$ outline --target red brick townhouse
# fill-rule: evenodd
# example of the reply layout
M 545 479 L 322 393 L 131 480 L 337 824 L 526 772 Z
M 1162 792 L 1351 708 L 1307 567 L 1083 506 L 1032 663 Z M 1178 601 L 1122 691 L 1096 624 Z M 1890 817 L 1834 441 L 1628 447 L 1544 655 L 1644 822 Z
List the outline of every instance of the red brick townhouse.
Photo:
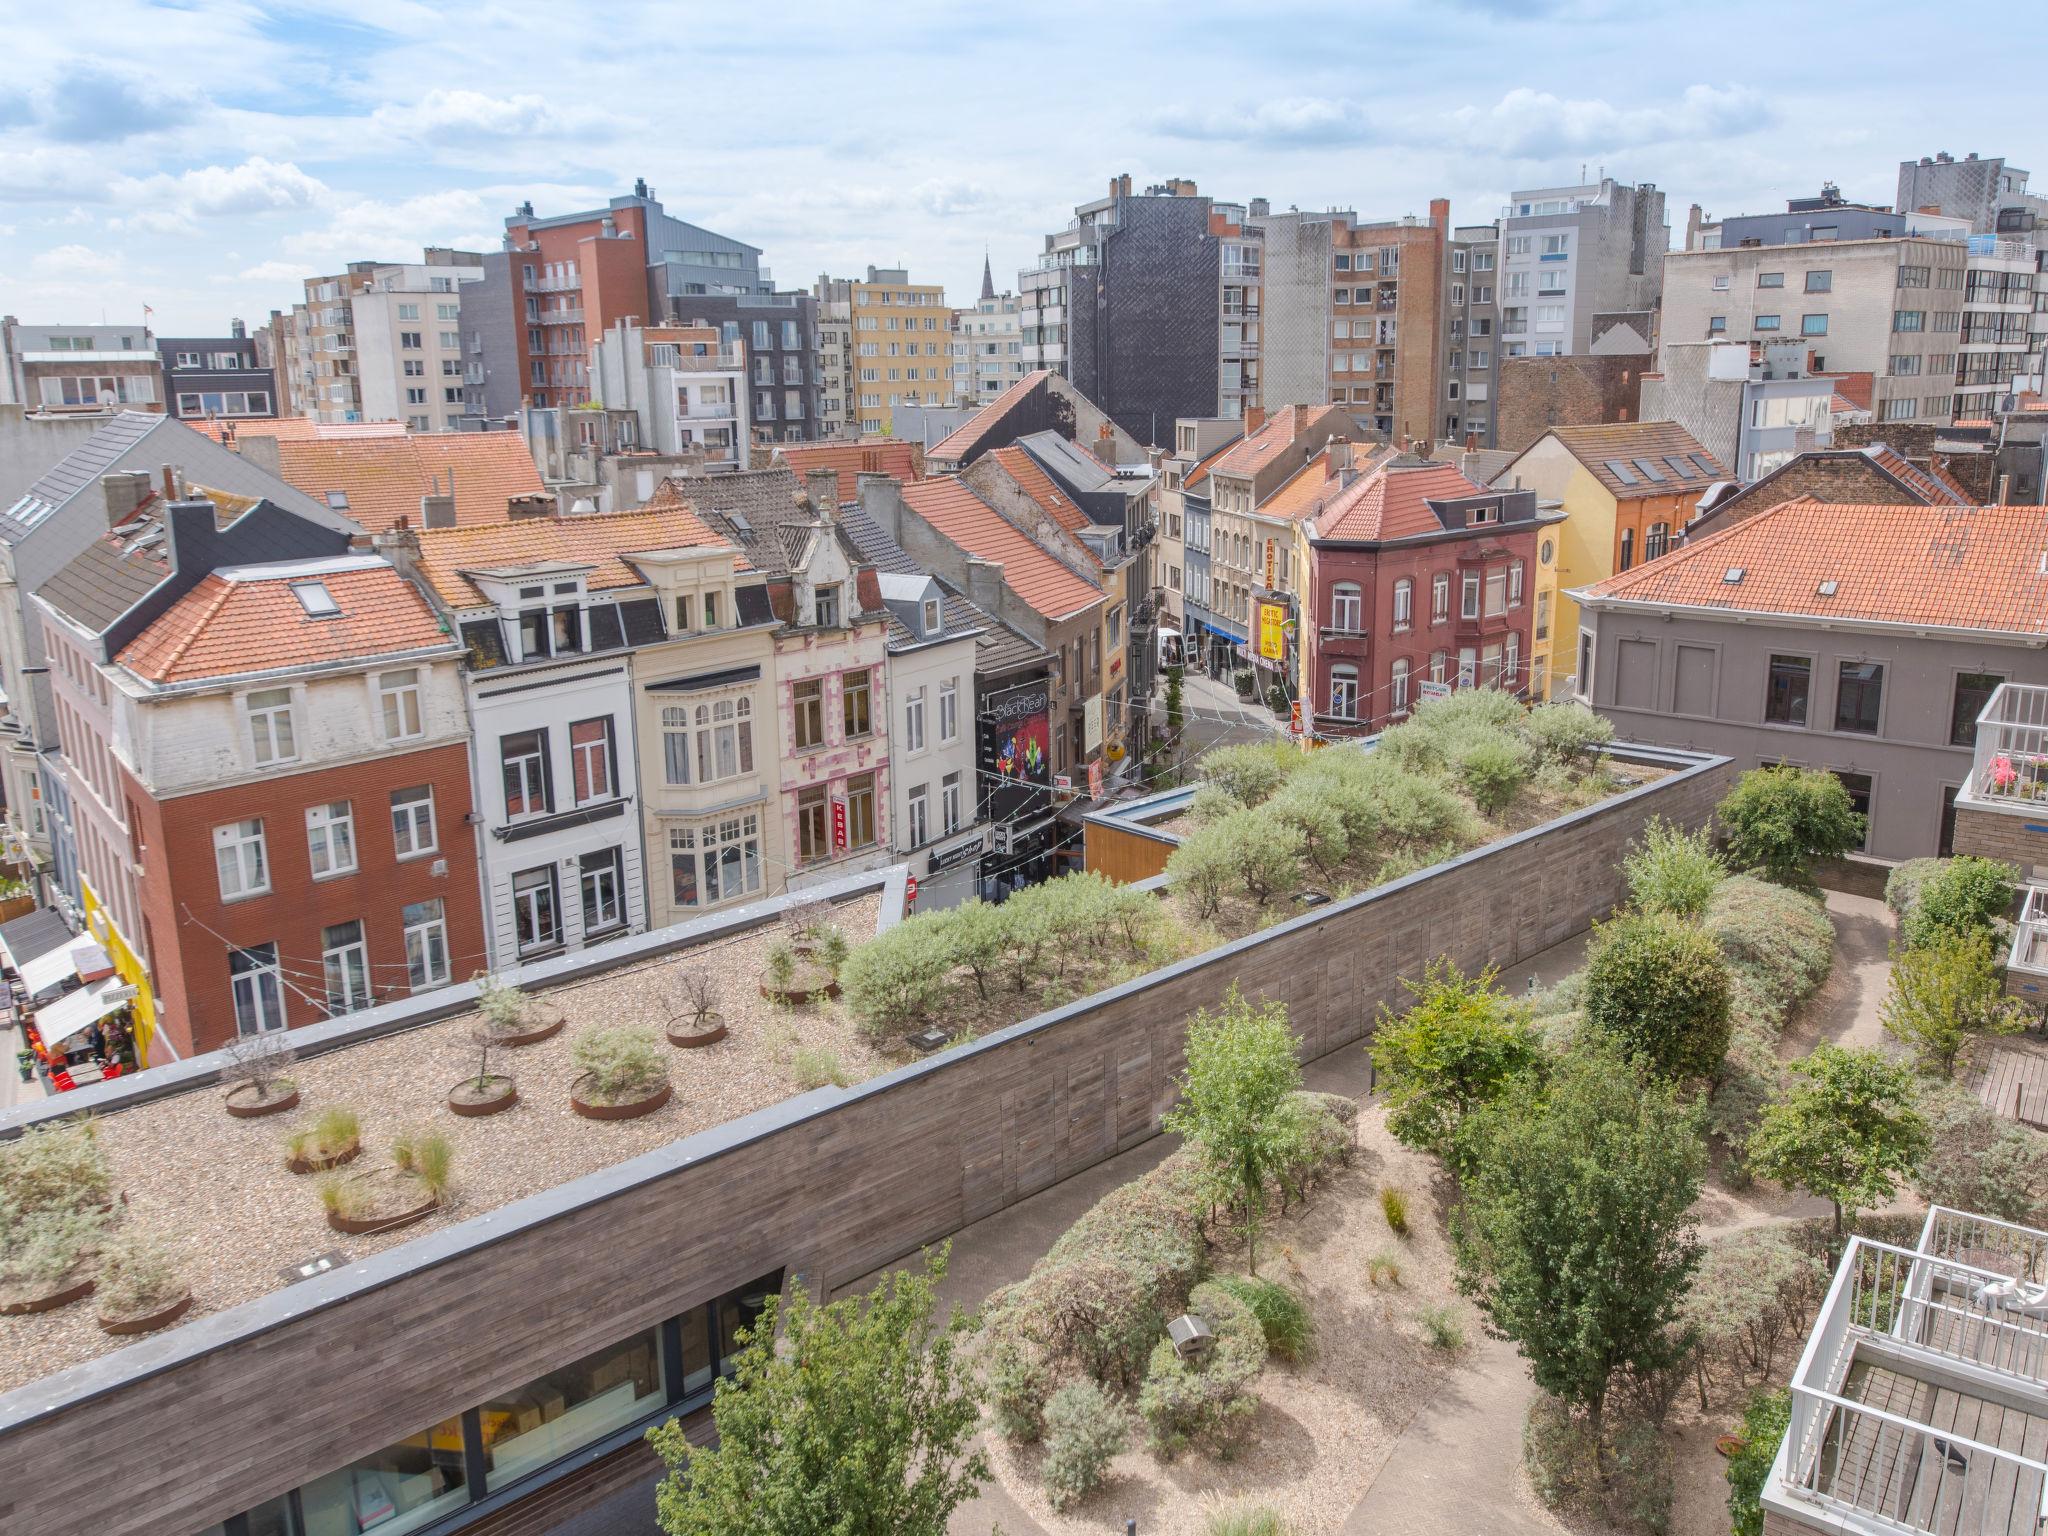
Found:
M 1309 554 L 1308 592 L 1301 624 L 1304 692 L 1314 707 L 1313 730 L 1324 735 L 1365 734 L 1395 722 L 1434 686 L 1499 686 L 1521 693 L 1527 682 L 1540 532 L 1559 518 L 1539 513 L 1533 491 L 1486 489 L 1446 464 L 1396 465 L 1375 469 L 1332 496 L 1304 522 Z
M 104 670 L 113 690 L 117 737 L 130 743 L 120 774 L 160 1012 L 180 1054 L 216 1048 L 239 1034 L 313 1023 L 465 977 L 482 967 L 484 953 L 459 644 L 446 633 L 420 593 L 379 555 L 344 555 L 216 569 L 128 643 Z

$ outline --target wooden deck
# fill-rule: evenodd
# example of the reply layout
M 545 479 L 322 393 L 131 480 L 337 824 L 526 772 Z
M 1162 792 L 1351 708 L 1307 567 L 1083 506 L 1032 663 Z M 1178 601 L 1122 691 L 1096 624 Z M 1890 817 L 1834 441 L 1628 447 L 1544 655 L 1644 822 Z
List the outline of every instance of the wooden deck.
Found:
M 2048 1131 L 2048 1043 L 2030 1039 L 1998 1041 L 1985 1047 L 1971 1086 L 1981 1100 L 1992 1112 L 2039 1130 Z

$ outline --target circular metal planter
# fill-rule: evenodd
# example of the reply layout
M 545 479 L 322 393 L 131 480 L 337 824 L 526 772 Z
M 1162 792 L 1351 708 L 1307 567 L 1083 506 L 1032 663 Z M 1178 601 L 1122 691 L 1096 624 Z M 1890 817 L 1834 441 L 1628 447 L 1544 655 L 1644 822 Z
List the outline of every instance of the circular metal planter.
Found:
M 493 1084 L 503 1084 L 503 1091 L 479 1097 L 473 1094 L 476 1078 L 466 1078 L 448 1091 L 445 1104 L 452 1113 L 465 1117 L 482 1117 L 492 1115 L 511 1108 L 519 1101 L 515 1083 L 510 1077 L 491 1074 L 488 1081 Z M 467 1090 L 473 1096 L 463 1097 Z
M 728 1034 L 728 1026 L 720 1015 L 714 1013 L 708 1016 L 708 1027 L 701 1029 L 693 1028 L 694 1018 L 674 1021 L 667 1026 L 665 1033 L 668 1044 L 683 1049 L 692 1049 L 710 1046 L 726 1038 Z
M 822 966 L 813 965 L 800 968 L 787 987 L 779 989 L 769 982 L 762 982 L 758 989 L 764 999 L 793 1006 L 801 1005 L 820 999 L 836 998 L 840 992 L 839 982 Z
M 132 1317 L 110 1318 L 102 1314 L 97 1317 L 98 1326 L 109 1335 L 132 1335 L 150 1332 L 167 1326 L 179 1320 L 193 1305 L 192 1294 L 188 1291 L 176 1301 L 152 1312 Z
M 287 1156 L 285 1163 L 288 1171 L 296 1175 L 302 1175 L 326 1171 L 352 1162 L 360 1155 L 361 1145 L 359 1139 L 350 1142 L 346 1147 L 332 1154 L 324 1156 Z
M 254 1085 L 243 1083 L 230 1090 L 225 1099 L 226 1112 L 234 1118 L 260 1118 L 287 1112 L 297 1107 L 300 1102 L 300 1091 L 295 1087 L 284 1093 L 266 1098 L 240 1098 L 239 1096 L 250 1093 Z
M 96 1281 L 92 1276 L 71 1282 L 59 1289 L 40 1296 L 0 1303 L 0 1315 L 17 1316 L 36 1314 L 52 1311 L 90 1295 L 95 1289 Z
M 326 1213 L 327 1222 L 331 1229 L 346 1235 L 371 1235 L 398 1229 L 421 1221 L 439 1209 L 439 1201 L 429 1194 L 419 1204 L 391 1211 L 355 1216 L 345 1216 L 330 1208 Z
M 561 1032 L 566 1024 L 566 1015 L 558 1014 L 549 1022 L 519 1031 L 493 1035 L 492 1047 L 515 1048 L 537 1043 L 551 1038 Z
M 668 1103 L 673 1094 L 673 1085 L 666 1082 L 654 1093 L 640 1100 L 619 1104 L 606 1104 L 589 1102 L 577 1096 L 576 1085 L 582 1081 L 585 1074 L 572 1081 L 571 1096 L 572 1109 L 579 1115 L 596 1120 L 624 1120 L 637 1118 L 654 1113 Z

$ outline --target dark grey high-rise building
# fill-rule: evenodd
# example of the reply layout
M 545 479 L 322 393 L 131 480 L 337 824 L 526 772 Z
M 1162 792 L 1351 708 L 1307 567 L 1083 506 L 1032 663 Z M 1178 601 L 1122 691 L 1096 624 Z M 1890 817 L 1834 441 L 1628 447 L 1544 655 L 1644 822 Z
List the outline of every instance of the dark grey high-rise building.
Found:
M 723 342 L 742 341 L 747 351 L 750 396 L 748 410 L 755 443 L 810 441 L 823 436 L 822 427 L 817 298 L 808 293 L 768 293 L 751 295 L 669 294 L 661 323 L 677 325 L 712 324 L 719 327 Z

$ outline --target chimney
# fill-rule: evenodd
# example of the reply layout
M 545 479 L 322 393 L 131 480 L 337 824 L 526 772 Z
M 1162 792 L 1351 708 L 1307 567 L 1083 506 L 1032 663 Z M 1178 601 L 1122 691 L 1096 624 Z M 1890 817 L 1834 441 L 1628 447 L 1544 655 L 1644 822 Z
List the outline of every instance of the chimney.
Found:
M 162 464 L 160 468 L 160 482 L 159 493 L 167 503 L 179 500 L 177 472 L 171 464 Z
M 420 526 L 428 530 L 455 527 L 457 523 L 455 498 L 452 489 L 442 492 L 437 489 L 421 498 L 421 513 Z
M 112 529 L 130 520 L 136 511 L 152 494 L 152 481 L 148 472 L 118 471 L 106 474 L 101 478 L 107 513 L 107 526 Z
M 968 557 L 965 567 L 967 594 L 971 602 L 991 615 L 1000 613 L 1005 595 L 1004 568 L 1001 562 L 974 557 Z
M 829 517 L 836 513 L 839 503 L 839 476 L 836 470 L 828 468 L 808 470 L 803 479 L 813 511 L 822 517 Z
M 416 576 L 418 555 L 420 547 L 418 535 L 402 516 L 392 528 L 371 535 L 371 550 L 387 559 L 402 574 L 410 578 Z
M 545 493 L 509 497 L 507 503 L 507 520 L 512 521 L 558 516 L 559 509 L 555 496 Z
M 1444 238 L 1448 239 L 1450 223 L 1450 206 L 1448 198 L 1432 198 L 1429 205 L 1429 222 Z
M 858 477 L 857 498 L 863 510 L 891 540 L 900 546 L 904 545 L 904 528 L 906 512 L 899 483 L 887 474 L 861 473 Z
M 1998 478 L 1995 498 L 1992 504 L 1998 506 L 2007 506 L 2010 487 L 2010 473 L 2002 473 Z
M 1326 478 L 1342 478 L 1347 485 L 1354 461 L 1351 443 L 1347 440 L 1332 438 L 1327 447 L 1327 469 Z
M 1477 452 L 1480 446 L 1478 433 L 1474 431 L 1468 431 L 1465 439 L 1464 448 L 1467 453 Z
M 1244 412 L 1244 435 L 1249 436 L 1255 433 L 1265 424 L 1266 412 L 1263 407 L 1247 407 Z

